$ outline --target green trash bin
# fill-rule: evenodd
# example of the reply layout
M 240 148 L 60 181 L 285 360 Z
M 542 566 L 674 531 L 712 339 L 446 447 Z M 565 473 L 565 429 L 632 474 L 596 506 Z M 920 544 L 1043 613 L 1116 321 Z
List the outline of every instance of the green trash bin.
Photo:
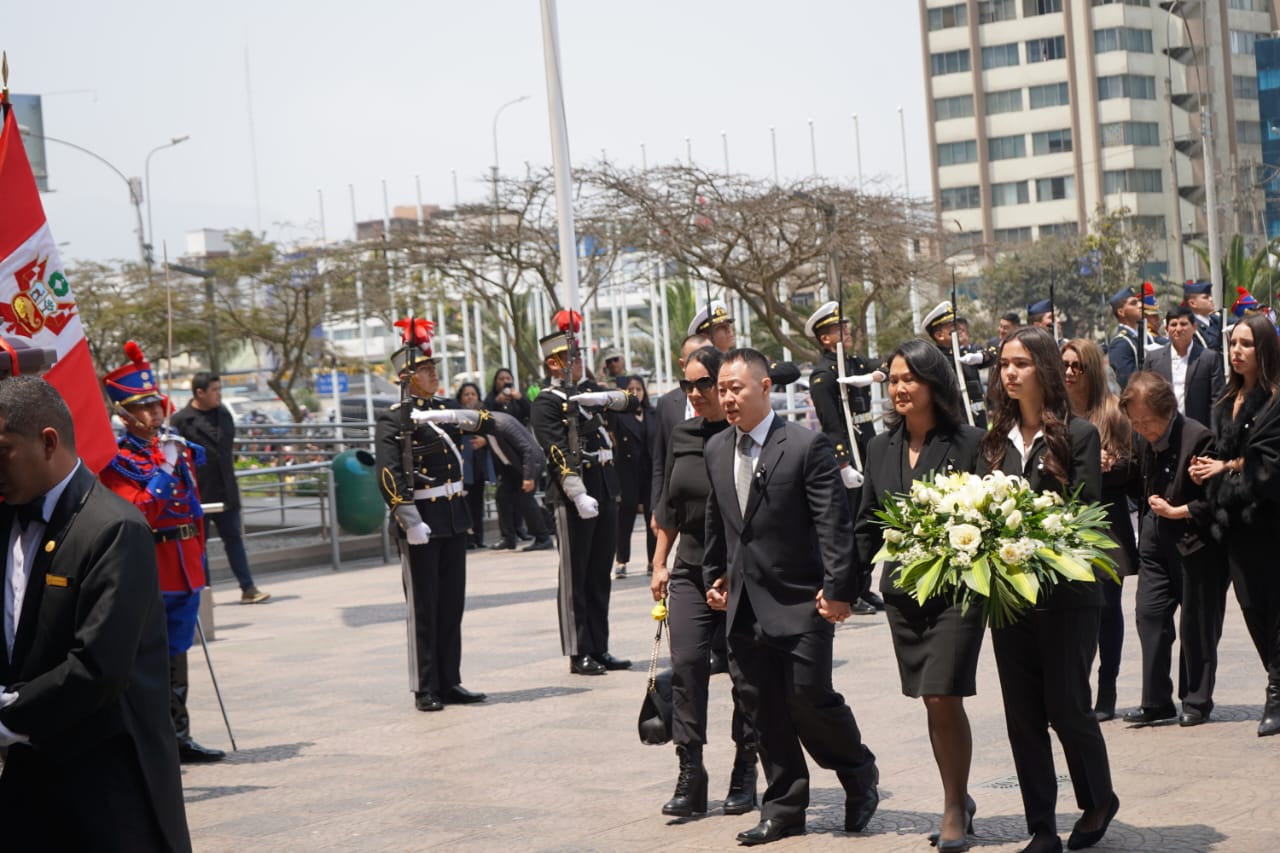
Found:
M 363 449 L 350 449 L 335 455 L 332 464 L 334 473 L 337 516 L 340 527 L 347 533 L 357 535 L 367 535 L 378 532 L 386 516 L 386 507 L 377 482 L 375 460 L 372 454 Z

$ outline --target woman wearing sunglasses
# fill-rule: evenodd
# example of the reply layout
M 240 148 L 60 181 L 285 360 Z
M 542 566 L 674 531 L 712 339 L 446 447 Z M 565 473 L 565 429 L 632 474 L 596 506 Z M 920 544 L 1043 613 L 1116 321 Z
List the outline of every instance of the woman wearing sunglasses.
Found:
M 725 613 L 709 608 L 702 574 L 706 506 L 711 487 L 703 456 L 705 442 L 728 427 L 716 385 L 722 356 L 714 347 L 702 347 L 685 358 L 685 378 L 679 382 L 696 416 L 675 426 L 667 448 L 663 494 L 653 511 L 658 527 L 651 588 L 655 601 L 667 598 L 672 684 L 672 731 L 680 766 L 674 797 L 662 807 L 663 814 L 683 817 L 707 811 L 708 776 L 702 758 L 706 735 L 711 642 L 717 623 L 723 624 Z M 738 703 L 735 688 L 732 733 L 737 748 L 729 789 L 724 802 L 725 814 L 743 814 L 756 807 L 756 744 L 754 731 Z M 678 532 L 679 544 L 672 567 L 666 565 Z

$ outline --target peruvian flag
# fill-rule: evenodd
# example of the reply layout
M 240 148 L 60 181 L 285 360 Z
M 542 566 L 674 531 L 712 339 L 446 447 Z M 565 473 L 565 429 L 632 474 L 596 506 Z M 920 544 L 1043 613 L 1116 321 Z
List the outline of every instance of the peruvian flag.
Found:
M 66 277 L 43 208 L 12 109 L 0 105 L 5 117 L 0 135 L 0 336 L 29 338 L 32 346 L 57 350 L 57 361 L 44 376 L 56 387 L 70 408 L 75 424 L 77 452 L 91 472 L 101 470 L 116 454 L 116 444 L 70 284 Z

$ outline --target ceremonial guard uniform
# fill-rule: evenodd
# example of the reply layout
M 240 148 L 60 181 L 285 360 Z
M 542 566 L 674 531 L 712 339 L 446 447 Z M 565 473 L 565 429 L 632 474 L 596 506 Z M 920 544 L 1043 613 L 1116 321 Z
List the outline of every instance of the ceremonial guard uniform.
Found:
M 878 376 L 883 381 L 885 371 L 870 366 L 860 357 L 845 350 L 845 377 L 857 377 L 857 384 L 846 382 L 849 408 L 856 435 L 860 463 L 855 461 L 849 427 L 842 408 L 837 357 L 834 343 L 828 344 L 823 339 L 842 325 L 838 305 L 835 301 L 822 305 L 807 321 L 804 332 L 823 347 L 822 355 L 810 375 L 809 390 L 821 431 L 829 437 L 835 449 L 835 456 L 850 505 L 851 516 L 855 514 L 860 501 L 860 489 L 868 444 L 875 434 L 869 385 Z M 861 615 L 871 615 L 883 608 L 883 601 L 870 588 L 871 576 L 860 577 L 856 600 L 851 603 L 853 613 Z M 845 345 L 851 345 L 848 335 L 848 321 L 844 320 Z
M 1220 351 L 1222 334 L 1221 317 L 1214 309 L 1212 294 L 1212 281 L 1187 281 L 1183 286 L 1184 303 L 1193 309 L 1196 326 L 1195 339 L 1205 348 Z
M 160 394 L 155 375 L 138 345 L 130 340 L 124 348 L 130 362 L 103 377 L 107 393 L 127 428 L 118 441 L 118 455 L 98 474 L 102 484 L 140 509 L 150 525 L 155 543 L 159 580 L 166 616 L 170 662 L 170 711 L 182 762 L 218 761 L 226 756 L 221 750 L 204 748 L 191 738 L 187 698 L 189 689 L 187 653 L 194 641 L 201 591 L 207 585 L 205 568 L 204 521 L 195 475 L 195 466 L 203 462 L 203 448 L 189 444 L 175 433 L 164 432 L 164 419 L 170 408 L 168 399 Z
M 985 429 L 987 425 L 985 400 L 979 367 L 988 357 L 980 352 L 961 352 L 959 368 L 967 398 L 967 403 L 971 408 L 975 426 Z M 954 367 L 955 360 L 951 345 L 951 337 L 954 332 L 955 313 L 950 301 L 944 301 L 935 307 L 923 320 L 924 333 L 932 339 Z
M 1137 328 L 1142 322 L 1143 311 L 1140 297 L 1132 288 L 1126 286 L 1112 295 L 1108 301 L 1119 324 L 1117 331 L 1108 348 L 1108 359 L 1116 378 L 1118 385 L 1123 389 L 1132 373 L 1142 368 L 1145 358 L 1146 338 L 1139 339 Z
M 375 431 L 376 459 L 380 488 L 397 524 L 407 613 L 409 676 L 418 711 L 440 711 L 445 704 L 463 704 L 484 701 L 486 695 L 467 690 L 460 684 L 461 624 L 465 602 L 467 535 L 472 524 L 464 496 L 462 461 L 458 445 L 463 435 L 492 434 L 494 424 L 486 411 L 464 409 L 453 399 L 434 396 L 439 384 L 431 343 L 432 324 L 426 320 L 401 321 L 403 347 L 391 356 L 404 390 L 401 400 L 378 418 Z
M 688 326 L 687 335 L 701 334 L 707 337 L 715 348 L 723 353 L 736 346 L 736 336 L 734 330 L 734 318 L 730 315 L 724 302 L 713 299 L 702 307 Z
M 540 339 L 541 351 L 552 381 L 532 402 L 531 427 L 548 460 L 547 499 L 554 511 L 559 551 L 559 577 L 558 606 L 562 652 L 570 658 L 570 672 L 582 675 L 601 675 L 608 670 L 629 668 L 631 662 L 617 658 L 608 652 L 611 569 L 617 541 L 617 502 L 621 488 L 612 460 L 613 450 L 604 415 L 605 410 L 635 412 L 639 401 L 624 390 L 602 390 L 591 382 L 580 382 L 581 362 L 575 351 L 571 360 L 568 336 L 562 330 Z M 568 330 L 569 312 L 557 314 L 557 324 Z M 572 314 L 575 327 L 581 318 Z

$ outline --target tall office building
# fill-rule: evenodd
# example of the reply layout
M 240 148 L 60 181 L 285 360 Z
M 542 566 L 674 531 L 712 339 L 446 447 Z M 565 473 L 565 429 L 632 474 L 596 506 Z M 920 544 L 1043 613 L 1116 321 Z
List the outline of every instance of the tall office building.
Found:
M 974 246 L 974 258 L 1051 235 L 1085 230 L 1101 204 L 1108 210 L 1129 209 L 1133 224 L 1152 234 L 1155 259 L 1141 272 L 1146 277 L 1190 278 L 1204 273 L 1186 242 L 1207 239 L 1201 107 L 1212 115 L 1221 235 L 1243 233 L 1255 243 L 1264 236 L 1262 182 L 1264 178 L 1254 45 L 1280 25 L 1272 0 L 992 0 L 920 0 L 935 209 L 941 230 L 956 234 L 947 251 Z

